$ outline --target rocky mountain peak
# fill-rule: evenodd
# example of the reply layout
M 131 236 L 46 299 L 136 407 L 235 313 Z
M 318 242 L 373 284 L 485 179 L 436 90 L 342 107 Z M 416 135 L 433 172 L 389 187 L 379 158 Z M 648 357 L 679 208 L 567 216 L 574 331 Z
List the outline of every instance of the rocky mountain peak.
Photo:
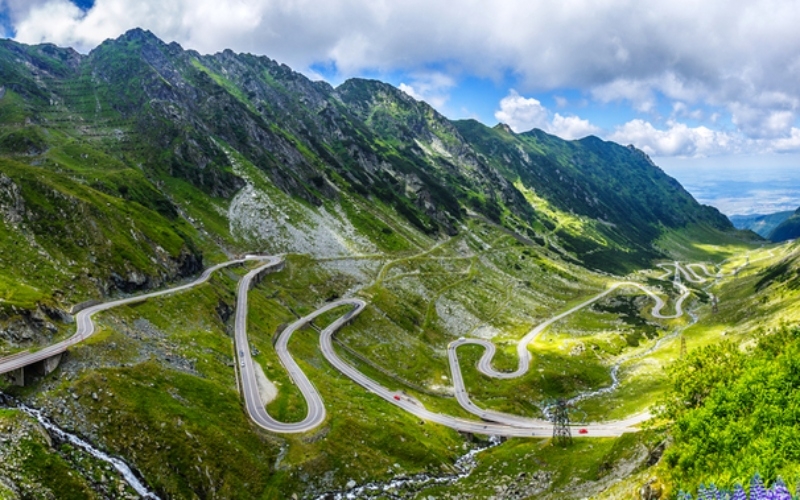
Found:
M 514 132 L 508 124 L 502 122 L 497 124 L 494 128 L 496 130 L 509 134 L 514 135 L 515 133 Z
M 405 216 L 415 227 L 429 234 L 454 233 L 468 214 L 475 214 L 534 237 L 555 224 L 522 193 L 535 193 L 557 209 L 598 221 L 597 236 L 569 235 L 573 242 L 564 245 L 576 254 L 596 255 L 592 265 L 614 269 L 613 260 L 630 261 L 624 251 L 595 252 L 597 241 L 615 241 L 608 249 L 637 246 L 643 263 L 655 255 L 651 245 L 665 227 L 675 228 L 691 222 L 708 222 L 725 230 L 718 217 L 704 209 L 642 154 L 594 137 L 569 142 L 536 129 L 518 135 L 505 123 L 489 128 L 475 121 L 452 122 L 433 107 L 382 81 L 352 78 L 334 89 L 325 82 L 312 82 L 306 76 L 268 58 L 227 50 L 207 56 L 159 40 L 152 32 L 137 28 L 100 45 L 68 73 L 49 56 L 39 57 L 39 67 L 46 67 L 54 88 L 45 92 L 38 83 L 39 75 L 28 75 L 30 66 L 18 65 L 19 53 L 30 58 L 31 49 L 19 44 L 0 58 L 24 83 L 8 90 L 36 97 L 39 103 L 64 102 L 81 131 L 99 136 L 109 129 L 93 122 L 123 120 L 127 129 L 119 131 L 138 152 L 135 160 L 149 175 L 178 177 L 213 196 L 229 198 L 245 185 L 229 159 L 231 151 L 263 172 L 278 189 L 318 207 L 344 193 L 381 200 Z M 43 135 L 31 130 L 23 139 L 8 138 L 5 142 L 24 145 Z M 40 50 L 68 57 L 67 50 L 47 47 Z M 45 151 L 17 147 L 15 151 Z
M 121 42 L 130 42 L 153 43 L 161 45 L 166 45 L 163 41 L 150 31 L 138 27 L 129 30 L 115 40 Z

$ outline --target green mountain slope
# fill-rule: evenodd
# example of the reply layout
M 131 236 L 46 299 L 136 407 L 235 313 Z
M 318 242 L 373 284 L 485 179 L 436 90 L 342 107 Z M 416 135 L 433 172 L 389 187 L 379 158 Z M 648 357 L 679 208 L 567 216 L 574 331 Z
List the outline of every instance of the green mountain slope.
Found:
M 763 215 L 733 215 L 728 217 L 736 228 L 745 230 L 748 229 L 753 231 L 765 238 L 768 238 L 771 232 L 779 225 L 793 214 L 792 210 Z
M 800 247 L 794 242 L 753 251 L 729 262 L 729 268 L 740 269 L 735 279 L 716 283 L 708 289 L 718 297 L 718 309 L 706 316 L 700 308 L 698 322 L 685 331 L 688 355 L 670 368 L 670 387 L 663 401 L 666 420 L 673 421 L 671 434 L 674 441 L 658 467 L 661 477 L 669 478 L 676 487 L 695 494 L 699 485 L 712 483 L 723 489 L 731 489 L 737 484 L 747 484 L 756 472 L 771 484 L 780 476 L 796 488 L 798 468 L 796 445 L 799 438 L 792 409 L 795 405 L 798 380 L 796 376 L 800 287 Z
M 476 213 L 534 239 L 549 234 L 557 245 L 597 268 L 619 271 L 659 255 L 650 245 L 662 232 L 696 222 L 729 231 L 730 225 L 710 209 L 700 207 L 685 191 L 638 152 L 590 138 L 572 143 L 535 131 L 517 136 L 469 122 L 452 123 L 428 106 L 381 82 L 352 79 L 336 89 L 324 83 L 314 82 L 266 58 L 225 52 L 206 57 L 162 42 L 148 32 L 135 29 L 117 40 L 106 41 L 86 56 L 52 46 L 28 47 L 5 41 L 3 63 L 9 82 L 6 99 L 19 105 L 6 116 L 18 123 L 34 123 L 3 135 L 2 142 L 8 151 L 43 154 L 47 144 L 45 131 L 57 131 L 62 138 L 80 142 L 111 155 L 127 166 L 137 165 L 154 184 L 180 178 L 207 195 L 229 199 L 245 184 L 229 160 L 232 150 L 263 173 L 276 187 L 317 207 L 343 192 L 381 200 L 427 234 L 455 234 L 465 214 Z M 587 231 L 567 231 L 557 216 L 536 208 L 539 198 L 558 211 L 584 217 Z M 169 188 L 160 187 L 171 199 Z
M 782 242 L 800 237 L 800 208 L 774 228 L 768 235 L 768 239 L 774 242 Z
M 454 123 L 462 135 L 499 171 L 535 199 L 541 199 L 555 209 L 578 216 L 583 220 L 580 228 L 556 227 L 553 233 L 562 239 L 567 249 L 579 255 L 588 266 L 620 270 L 630 263 L 643 264 L 660 254 L 652 245 L 664 232 L 694 224 L 702 225 L 718 230 L 731 230 L 731 224 L 713 207 L 700 206 L 680 184 L 661 170 L 641 151 L 590 137 L 577 141 L 566 141 L 537 130 L 516 134 L 503 125 L 489 128 L 473 120 Z
M 616 279 L 596 270 L 625 274 L 679 254 L 718 261 L 753 245 L 715 210 L 702 206 L 639 151 L 592 138 L 567 142 L 539 131 L 518 134 L 468 121 L 451 122 L 429 106 L 384 83 L 354 78 L 336 88 L 311 80 L 270 59 L 228 51 L 206 56 L 161 41 L 147 31 L 133 30 L 85 55 L 50 45 L 27 46 L 3 39 L 0 49 L 0 356 L 41 348 L 75 330 L 66 311 L 75 304 L 167 285 L 212 264 L 246 252 L 287 253 L 287 269 L 268 277 L 251 292 L 249 331 L 254 359 L 279 390 L 268 410 L 281 420 L 301 419 L 306 407 L 275 354 L 272 341 L 287 324 L 339 296 L 361 296 L 370 306 L 337 337 L 336 352 L 382 384 L 405 392 L 434 411 L 467 417 L 452 397 L 446 346 L 460 336 L 494 339 L 498 346 L 497 367 L 509 370 L 516 362 L 515 343 L 538 323 L 598 293 Z M 455 460 L 476 444 L 450 429 L 416 420 L 333 371 L 319 352 L 315 329 L 298 331 L 289 348 L 324 397 L 329 417 L 319 430 L 295 436 L 276 436 L 254 428 L 241 408 L 230 336 L 236 284 L 243 269 L 228 269 L 197 289 L 101 313 L 97 335 L 71 350 L 59 369 L 24 388 L 0 387 L 45 410 L 56 421 L 131 462 L 161 496 L 173 498 L 232 498 L 315 497 L 359 483 L 417 473 L 440 475 L 453 472 Z M 519 380 L 490 383 L 473 368 L 480 354 L 473 346 L 462 349 L 464 376 L 480 406 L 538 417 L 546 401 L 597 390 L 611 383 L 614 364 L 645 355 L 668 330 L 685 327 L 686 317 L 656 325 L 646 301 L 624 291 L 552 328 L 552 335 L 533 346 L 536 368 Z M 662 367 L 678 352 L 672 340 L 665 356 L 648 360 L 656 375 L 622 370 L 624 398 L 613 394 L 579 406 L 589 419 L 617 418 L 645 409 L 664 386 Z M 590 455 L 565 450 L 554 468 L 579 458 L 590 483 L 639 455 L 648 438 L 607 439 Z M 543 455 L 543 442 L 521 439 L 495 451 L 498 463 Z M 35 485 L 26 474 L 18 483 L 21 496 L 56 496 L 57 485 Z M 57 454 L 83 479 L 80 457 L 57 444 L 40 457 Z M 660 272 L 625 277 L 658 285 L 669 302 L 678 293 L 655 279 Z M 544 488 L 557 498 L 570 479 L 563 470 Z M 497 479 L 475 486 L 478 497 L 496 489 Z M 0 497 L 11 473 L 0 467 Z M 686 307 L 707 297 L 694 288 Z

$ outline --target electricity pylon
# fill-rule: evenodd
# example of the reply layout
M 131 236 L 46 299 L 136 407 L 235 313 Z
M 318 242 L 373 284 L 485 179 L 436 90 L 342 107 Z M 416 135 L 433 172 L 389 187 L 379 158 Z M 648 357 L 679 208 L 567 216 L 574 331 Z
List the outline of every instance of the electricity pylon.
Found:
M 564 399 L 559 399 L 556 404 L 552 418 L 553 424 L 553 443 L 563 446 L 569 445 L 572 441 L 568 410 L 568 405 Z

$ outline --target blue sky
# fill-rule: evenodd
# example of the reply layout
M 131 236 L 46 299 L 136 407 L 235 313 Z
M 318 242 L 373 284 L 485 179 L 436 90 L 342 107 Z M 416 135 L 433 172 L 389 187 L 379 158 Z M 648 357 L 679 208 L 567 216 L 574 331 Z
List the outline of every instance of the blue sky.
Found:
M 502 120 L 518 132 L 536 127 L 570 140 L 591 134 L 642 149 L 686 185 L 705 177 L 734 181 L 771 172 L 792 178 L 800 163 L 800 3 L 793 0 L 677 0 L 663 1 L 607 0 L 601 3 L 584 0 L 401 0 L 137 0 L 0 0 L 0 22 L 7 35 L 25 43 L 53 42 L 87 52 L 105 39 L 115 37 L 136 26 L 151 30 L 159 37 L 208 54 L 225 49 L 266 55 L 314 78 L 337 84 L 351 77 L 377 78 L 393 84 L 452 118 L 475 118 L 491 126 Z M 788 199 L 787 204 L 800 204 L 800 199 Z

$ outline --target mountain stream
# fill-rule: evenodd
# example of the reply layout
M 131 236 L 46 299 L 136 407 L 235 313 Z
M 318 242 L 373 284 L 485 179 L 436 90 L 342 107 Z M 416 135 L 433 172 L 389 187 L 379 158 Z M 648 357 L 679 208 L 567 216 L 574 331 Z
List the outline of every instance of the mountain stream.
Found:
M 44 415 L 41 410 L 29 407 L 0 392 L 0 408 L 15 408 L 36 419 L 39 423 L 48 433 L 55 442 L 67 442 L 96 458 L 109 464 L 115 468 L 124 479 L 142 498 L 156 500 L 160 500 L 158 496 L 150 490 L 131 468 L 121 459 L 111 456 L 95 447 L 85 440 L 60 428 Z
M 409 494 L 409 498 L 425 488 L 440 485 L 450 485 L 469 476 L 477 465 L 476 456 L 481 452 L 501 444 L 504 440 L 497 436 L 490 436 L 487 444 L 469 451 L 454 462 L 457 473 L 441 476 L 436 476 L 424 473 L 418 474 L 408 477 L 400 477 L 384 482 L 373 482 L 362 485 L 356 486 L 353 481 L 349 482 L 345 490 L 329 492 L 316 496 L 317 500 L 350 500 L 390 495 L 390 498 L 406 498 L 399 493 L 403 491 Z

